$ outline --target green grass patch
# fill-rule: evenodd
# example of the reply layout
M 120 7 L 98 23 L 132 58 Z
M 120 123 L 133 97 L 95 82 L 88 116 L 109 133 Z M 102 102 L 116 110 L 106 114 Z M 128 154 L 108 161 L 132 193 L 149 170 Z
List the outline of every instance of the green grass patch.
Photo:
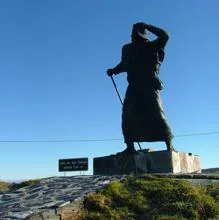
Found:
M 147 175 L 145 176 L 134 176 L 128 177 L 121 181 L 113 181 L 103 189 L 88 195 L 84 198 L 83 219 L 93 220 L 96 219 L 134 219 L 201 219 L 218 218 L 219 208 L 219 185 L 215 184 L 207 187 L 201 187 L 192 184 L 186 181 L 169 178 L 160 178 Z

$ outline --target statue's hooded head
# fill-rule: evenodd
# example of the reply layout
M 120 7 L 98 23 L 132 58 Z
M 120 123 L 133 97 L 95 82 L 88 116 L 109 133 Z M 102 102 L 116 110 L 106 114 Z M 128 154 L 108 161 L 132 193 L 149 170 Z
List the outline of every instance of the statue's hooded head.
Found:
M 132 42 L 140 41 L 144 41 L 147 40 L 145 41 L 149 40 L 147 38 L 147 34 L 148 32 L 146 28 L 145 29 L 145 24 L 143 22 L 139 22 L 133 25 L 133 26 L 131 38 L 132 38 Z

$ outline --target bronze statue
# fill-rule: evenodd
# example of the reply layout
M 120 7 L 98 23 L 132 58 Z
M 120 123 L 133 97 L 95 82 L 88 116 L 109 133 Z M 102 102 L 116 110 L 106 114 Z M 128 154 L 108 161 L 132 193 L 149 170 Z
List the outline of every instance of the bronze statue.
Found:
M 149 142 L 164 141 L 169 151 L 174 150 L 171 141 L 173 137 L 171 130 L 165 117 L 160 97 L 160 91 L 164 87 L 158 76 L 159 74 L 159 68 L 164 58 L 164 49 L 169 37 L 166 31 L 163 30 L 154 26 L 140 22 L 133 25 L 131 40 L 132 42 L 123 46 L 121 62 L 115 67 L 106 71 L 109 76 L 116 75 L 122 72 L 127 72 L 127 79 L 129 84 L 126 93 L 122 113 L 122 128 L 125 144 L 126 142 L 127 148 L 122 152 L 127 153 L 135 153 L 134 142 Z M 147 35 L 148 31 L 158 36 L 155 40 L 151 41 L 148 40 Z

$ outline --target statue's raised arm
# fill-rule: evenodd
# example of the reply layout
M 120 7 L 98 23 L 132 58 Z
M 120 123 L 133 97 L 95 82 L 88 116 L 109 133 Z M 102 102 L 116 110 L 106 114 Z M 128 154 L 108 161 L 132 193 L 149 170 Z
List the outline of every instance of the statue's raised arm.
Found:
M 145 24 L 145 26 L 146 30 L 147 30 L 152 33 L 158 37 L 156 40 L 150 42 L 151 45 L 158 48 L 164 48 L 169 38 L 169 34 L 164 30 L 160 28 L 156 27 L 152 25 L 149 25 Z

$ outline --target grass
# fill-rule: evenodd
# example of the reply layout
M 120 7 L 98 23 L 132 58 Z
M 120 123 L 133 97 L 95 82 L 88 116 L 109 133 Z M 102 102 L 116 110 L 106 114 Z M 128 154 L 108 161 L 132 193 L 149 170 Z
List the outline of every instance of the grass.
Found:
M 40 182 L 42 180 L 36 179 L 34 180 L 30 180 L 24 181 L 20 183 L 13 183 L 10 188 L 11 190 L 15 190 L 21 188 L 32 185 L 34 185 Z
M 195 186 L 186 181 L 167 178 L 160 178 L 147 175 L 130 177 L 129 177 L 121 181 L 115 181 L 105 187 L 104 189 L 88 195 L 84 198 L 83 207 L 83 219 L 89 220 L 102 219 L 113 219 L 117 220 L 124 219 L 153 219 L 171 219 L 207 219 L 211 218 L 214 219 L 218 217 L 219 211 L 219 184 L 213 185 L 206 187 L 201 187 Z
M 35 180 L 30 180 L 24 181 L 20 183 L 13 183 L 1 182 L 0 180 L 0 192 L 4 192 L 12 190 L 14 190 L 28 186 L 36 184 L 40 182 L 41 181 L 37 179 Z
M 10 183 L 0 181 L 0 192 L 2 192 L 6 191 L 10 189 L 11 185 Z

